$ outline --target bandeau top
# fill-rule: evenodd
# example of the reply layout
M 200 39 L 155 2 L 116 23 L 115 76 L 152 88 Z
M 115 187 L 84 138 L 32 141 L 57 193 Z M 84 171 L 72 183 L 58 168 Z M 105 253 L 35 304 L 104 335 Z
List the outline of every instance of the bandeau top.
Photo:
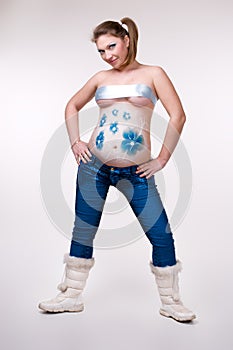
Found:
M 99 87 L 96 91 L 95 96 L 95 100 L 97 101 L 103 99 L 121 98 L 128 97 L 137 97 L 139 96 L 144 97 L 150 99 L 154 106 L 157 100 L 157 99 L 152 90 L 150 87 L 144 84 L 130 84 L 126 85 L 108 85 Z

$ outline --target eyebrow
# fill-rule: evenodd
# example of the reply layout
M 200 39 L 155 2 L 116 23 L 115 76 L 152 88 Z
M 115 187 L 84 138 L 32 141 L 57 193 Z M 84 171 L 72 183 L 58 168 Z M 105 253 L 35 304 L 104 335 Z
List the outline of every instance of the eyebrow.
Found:
M 116 44 L 116 42 L 112 42 L 108 44 L 107 44 L 105 49 L 110 47 L 111 45 Z M 103 49 L 98 49 L 98 52 L 105 52 L 105 50 Z

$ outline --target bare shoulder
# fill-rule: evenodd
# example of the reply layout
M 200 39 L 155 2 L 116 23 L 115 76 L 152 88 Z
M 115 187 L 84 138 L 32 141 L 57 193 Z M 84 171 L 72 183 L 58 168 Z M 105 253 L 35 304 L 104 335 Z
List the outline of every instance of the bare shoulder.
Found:
M 103 79 L 104 73 L 105 75 L 104 71 L 99 71 L 90 77 L 86 82 L 70 99 L 67 104 L 69 106 L 75 106 L 76 109 L 79 110 L 94 97 L 96 90 L 99 86 L 100 82 Z
M 111 75 L 111 71 L 113 70 L 109 69 L 111 70 L 103 70 L 96 73 L 92 78 L 95 83 L 96 87 L 97 87 L 103 84 L 103 82 Z
M 167 78 L 168 76 L 164 69 L 160 66 L 156 65 L 156 66 L 149 65 L 145 65 L 144 68 L 149 75 L 154 79 L 160 79 Z
M 148 66 L 148 70 L 150 73 L 151 78 L 153 82 L 154 88 L 156 92 L 157 97 L 159 98 L 167 111 L 168 111 L 169 115 L 170 115 L 175 112 L 174 111 L 178 110 L 178 111 L 183 113 L 180 99 L 177 93 L 172 81 L 171 80 L 163 67 L 159 66 Z
M 153 84 L 156 90 L 158 91 L 158 89 L 163 87 L 169 89 L 173 89 L 174 91 L 174 86 L 172 82 L 164 68 L 160 66 L 151 66 L 147 69 L 149 69 L 151 78 L 152 78 Z
M 157 85 L 157 83 L 168 81 L 170 81 L 170 80 L 167 74 L 164 69 L 160 66 L 156 65 L 141 65 L 141 74 L 143 74 L 143 76 L 147 78 L 148 82 L 150 81 L 152 85 Z
M 87 84 L 94 85 L 92 86 L 98 87 L 99 84 L 100 83 L 98 82 L 102 80 L 104 75 L 104 71 L 100 71 L 98 72 L 93 75 L 88 79 Z

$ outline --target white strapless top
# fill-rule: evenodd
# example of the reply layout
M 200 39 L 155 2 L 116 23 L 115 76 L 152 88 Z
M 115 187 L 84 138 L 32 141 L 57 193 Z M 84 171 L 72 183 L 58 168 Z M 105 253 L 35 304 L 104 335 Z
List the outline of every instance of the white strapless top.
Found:
M 125 97 L 143 97 L 147 98 L 155 105 L 157 101 L 157 99 L 153 91 L 148 85 L 144 84 L 130 84 L 126 85 L 108 85 L 99 87 L 96 91 L 95 95 L 95 99 L 96 101 L 104 99 L 124 98 Z

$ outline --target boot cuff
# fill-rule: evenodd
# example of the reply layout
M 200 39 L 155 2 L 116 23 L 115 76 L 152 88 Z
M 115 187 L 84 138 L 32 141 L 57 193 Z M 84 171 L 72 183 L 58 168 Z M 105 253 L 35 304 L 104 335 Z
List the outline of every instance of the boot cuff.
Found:
M 171 275 L 171 274 L 180 272 L 182 269 L 182 265 L 180 261 L 178 259 L 176 263 L 176 264 L 172 266 L 160 267 L 154 266 L 152 262 L 150 262 L 150 266 L 152 273 L 153 273 L 157 276 L 166 276 Z
M 70 267 L 74 267 L 79 268 L 88 269 L 88 270 L 93 267 L 95 260 L 94 262 L 94 258 L 87 259 L 83 258 L 77 258 L 79 257 L 70 256 L 68 253 L 64 255 L 64 263 L 67 263 Z

